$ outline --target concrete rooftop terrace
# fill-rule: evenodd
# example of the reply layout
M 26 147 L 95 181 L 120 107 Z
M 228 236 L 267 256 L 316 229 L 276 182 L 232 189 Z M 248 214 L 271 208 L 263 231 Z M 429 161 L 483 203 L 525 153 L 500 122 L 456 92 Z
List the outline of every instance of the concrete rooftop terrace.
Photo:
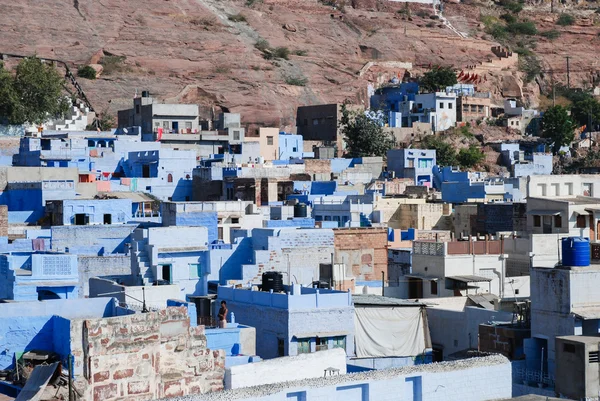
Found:
M 379 370 L 320 378 L 300 380 L 224 391 L 205 394 L 201 394 L 165 399 L 160 401 L 225 401 L 243 399 L 252 399 L 271 395 L 299 388 L 315 388 L 348 384 L 355 382 L 365 382 L 398 378 L 409 375 L 422 373 L 439 373 L 452 372 L 488 366 L 501 365 L 509 363 L 508 359 L 500 355 L 490 356 L 453 361 L 411 366 L 384 370 Z

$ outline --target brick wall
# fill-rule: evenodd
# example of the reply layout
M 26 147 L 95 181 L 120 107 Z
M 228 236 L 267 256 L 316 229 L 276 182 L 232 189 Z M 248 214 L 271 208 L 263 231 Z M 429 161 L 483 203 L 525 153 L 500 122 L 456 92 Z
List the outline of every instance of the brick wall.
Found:
M 331 161 L 326 159 L 322 160 L 316 159 L 305 159 L 305 173 L 311 176 L 316 175 L 318 176 L 322 174 L 329 176 L 328 179 L 330 179 L 331 169 Z
M 206 337 L 204 333 L 204 326 L 190 327 L 190 322 L 185 307 L 172 307 L 156 312 L 104 319 L 84 320 L 80 327 L 81 332 L 77 333 L 77 324 L 72 329 L 71 340 L 75 344 L 83 338 L 83 347 L 79 350 L 74 347 L 73 352 L 76 358 L 76 368 L 82 367 L 83 375 L 78 377 L 76 383 L 83 394 L 83 399 L 97 401 L 124 400 L 144 400 L 218 391 L 223 390 L 224 366 L 225 354 L 223 350 L 210 350 L 206 348 Z
M 0 236 L 5 237 L 9 236 L 8 235 L 8 207 L 5 205 L 0 205 Z
M 346 266 L 346 276 L 354 277 L 358 281 L 372 281 L 381 280 L 381 275 L 383 271 L 387 280 L 388 275 L 387 238 L 387 228 L 353 228 L 349 229 L 334 229 L 335 263 L 344 263 Z

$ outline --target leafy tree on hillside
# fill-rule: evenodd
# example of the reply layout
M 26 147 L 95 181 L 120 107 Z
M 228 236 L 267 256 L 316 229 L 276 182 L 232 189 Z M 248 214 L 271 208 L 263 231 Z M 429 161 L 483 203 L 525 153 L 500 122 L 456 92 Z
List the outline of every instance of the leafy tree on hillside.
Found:
M 353 112 L 349 110 L 346 105 L 343 105 L 341 118 L 342 132 L 347 145 L 347 153 L 348 157 L 362 157 L 379 156 L 384 157 L 389 149 L 394 146 L 394 141 L 392 136 L 383 130 L 383 122 L 375 116 L 367 115 L 363 112 Z
M 542 120 L 542 136 L 549 139 L 553 142 L 552 150 L 554 154 L 557 154 L 561 146 L 569 145 L 574 139 L 574 130 L 576 125 L 568 114 L 567 110 L 561 106 L 553 106 L 544 112 Z
M 484 159 L 484 154 L 478 147 L 474 145 L 470 145 L 467 149 L 464 148 L 459 151 L 457 158 L 459 165 L 464 168 L 471 168 L 476 166 L 480 164 Z
M 591 96 L 589 96 L 574 102 L 571 109 L 572 119 L 576 122 L 581 126 L 586 125 L 592 125 L 595 123 L 600 122 L 600 103 L 596 99 Z M 591 130 L 592 128 L 591 126 L 587 127 Z
M 437 165 L 442 167 L 447 166 L 455 166 L 457 163 L 456 152 L 454 148 L 449 144 L 445 142 L 440 138 L 433 135 L 431 135 L 424 138 L 424 139 L 420 144 L 420 148 L 425 149 L 436 149 L 436 157 Z
M 63 94 L 63 77 L 52 65 L 43 63 L 40 59 L 33 57 L 22 60 L 17 67 L 14 76 L 4 69 L 0 69 L 0 120 L 5 120 L 11 124 L 22 124 L 26 122 L 40 124 L 51 118 L 59 118 L 65 115 L 69 107 L 68 99 Z
M 436 66 L 422 76 L 419 83 L 422 89 L 431 92 L 457 84 L 457 77 L 455 72 L 449 67 L 442 67 Z

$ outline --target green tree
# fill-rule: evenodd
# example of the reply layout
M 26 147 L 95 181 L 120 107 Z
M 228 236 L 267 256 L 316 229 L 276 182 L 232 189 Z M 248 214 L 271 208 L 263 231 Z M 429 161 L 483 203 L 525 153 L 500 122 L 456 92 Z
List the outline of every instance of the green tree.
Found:
M 17 110 L 19 100 L 13 84 L 14 82 L 13 77 L 9 71 L 5 69 L 3 64 L 0 62 L 0 123 L 13 123 L 15 119 L 14 117 Z
M 591 96 L 588 96 L 574 102 L 571 109 L 571 113 L 572 119 L 580 125 L 588 125 L 588 130 L 592 130 L 592 125 L 596 122 L 600 122 L 600 103 L 596 99 Z
M 425 149 L 436 149 L 436 157 L 437 165 L 442 167 L 447 166 L 455 166 L 457 163 L 456 152 L 454 148 L 449 144 L 445 142 L 439 137 L 432 135 L 426 137 L 420 144 L 420 148 Z
M 455 85 L 457 82 L 457 77 L 455 72 L 449 67 L 442 67 L 436 66 L 422 76 L 420 80 L 420 87 L 427 91 L 433 92 L 445 87 Z
M 553 106 L 546 110 L 543 115 L 542 122 L 542 136 L 553 141 L 552 149 L 553 153 L 557 154 L 561 146 L 569 145 L 574 140 L 574 130 L 576 125 L 568 114 L 567 109 L 561 106 Z
M 349 110 L 345 104 L 342 107 L 342 115 L 341 119 L 342 133 L 347 145 L 347 153 L 348 157 L 362 157 L 379 156 L 384 157 L 389 149 L 394 146 L 394 141 L 392 136 L 383 130 L 383 121 L 377 117 L 369 116 L 362 112 L 354 112 Z
M 15 106 L 16 111 L 11 117 L 11 122 L 17 124 L 27 122 L 35 124 L 40 124 L 52 118 L 59 118 L 64 117 L 69 107 L 69 101 L 63 94 L 62 90 L 63 86 L 63 78 L 52 65 L 43 63 L 40 59 L 33 57 L 22 60 L 17 67 L 13 82 L 13 86 L 19 100 Z
M 86 79 L 95 80 L 96 78 L 96 70 L 92 67 L 88 65 L 86 66 L 80 66 L 77 71 L 78 78 L 79 77 L 81 77 Z
M 464 168 L 470 168 L 474 167 L 478 165 L 483 161 L 484 157 L 484 153 L 475 145 L 470 145 L 469 148 L 464 148 L 459 151 L 457 156 L 457 160 L 460 166 Z

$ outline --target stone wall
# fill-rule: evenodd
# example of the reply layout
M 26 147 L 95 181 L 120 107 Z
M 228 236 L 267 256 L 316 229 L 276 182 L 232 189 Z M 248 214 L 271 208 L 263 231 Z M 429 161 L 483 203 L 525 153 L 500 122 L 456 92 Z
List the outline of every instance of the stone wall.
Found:
M 335 263 L 342 263 L 346 265 L 346 277 L 354 277 L 356 281 L 370 281 L 381 280 L 382 271 L 387 279 L 388 274 L 387 241 L 387 228 L 352 228 L 350 229 L 334 229 Z
M 7 237 L 8 235 L 8 207 L 5 205 L 0 205 L 0 237 Z
M 105 319 L 83 320 L 80 326 L 72 324 L 71 339 L 73 344 L 82 343 L 82 349 L 73 348 L 72 352 L 76 359 L 76 368 L 82 365 L 83 375 L 76 378 L 76 385 L 83 395 L 82 399 L 97 401 L 124 400 L 143 400 L 219 391 L 223 389 L 225 354 L 223 350 L 212 351 L 206 348 L 206 337 L 204 333 L 204 326 L 190 327 L 190 322 L 185 307 L 172 307 L 157 312 Z
M 112 279 L 129 279 L 131 275 L 131 257 L 127 255 L 93 256 L 78 255 L 79 297 L 85 297 L 89 296 L 89 279 L 93 277 L 109 277 Z

